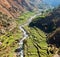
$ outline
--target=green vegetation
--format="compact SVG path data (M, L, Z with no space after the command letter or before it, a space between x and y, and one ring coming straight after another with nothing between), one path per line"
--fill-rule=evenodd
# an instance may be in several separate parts
M20 25L26 23L29 18L35 14L35 12L28 12L21 14L21 15L17 20L17 21Z
M16 27L16 23L15 19L14 19L10 17L9 17L1 12L0 13L0 57L14 57L14 52L17 47L18 47L18 43L19 41L22 37L22 33L18 27L18 24Z
M59 45L60 41L58 39L60 36L60 32L59 34L60 28L60 24L59 26L60 22L60 15L59 17L60 13L60 8L57 9L56 8L53 12L49 13L48 14L48 15L41 14L43 15L39 16L38 16L32 20L32 22L28 25L30 26L26 26L24 27L27 32L29 36L26 40L23 41L25 41L24 45L24 49L25 57L53 57L53 55L57 53L58 55L59 51L59 48L57 48L58 44L60 48L60 43ZM50 40L48 39L51 38L50 43L47 42L47 39ZM56 29L59 28L59 29L56 33ZM48 37L46 35L47 33ZM54 40L57 39L56 41ZM57 47L56 45L57 42ZM54 33L54 31L55 31L55 32ZM50 36L51 37L49 37L49 36ZM52 40L52 38L53 38L53 39ZM55 42L54 43L54 41L55 41ZM53 44L52 45L52 43L53 43Z
M49 55L47 54L48 46L47 48L48 45L46 41L46 37L45 33L36 27L32 28L27 26L25 27L24 27L27 31L29 35L29 36L26 40L26 42L24 46L25 48L24 47L25 53L25 57L36 57L40 56L43 57L47 57Z
M24 53L25 57L52 57L53 53L54 52L50 49L53 49L49 46L48 48L47 39L46 41L47 38L46 33L50 34L48 33L51 32L49 33L53 32L49 30L55 30L58 24L59 27L60 25L59 26L60 22L60 19L59 21L60 15L60 13L55 10L52 14L50 12L50 15L48 11L46 12L45 13L43 12L41 16L38 16L35 18L34 19L29 25L30 26L25 26L24 28L27 32L29 36L28 38L24 40ZM18 43L19 41L22 37L22 33L19 29L18 26L23 24L26 23L29 18L35 14L37 13L33 12L30 12L24 13L16 20L18 25L15 24L15 20L10 17L7 17L9 16L2 14L0 11L0 44L1 42L0 47L0 57L14 57L14 52L17 47L18 47ZM47 13L48 12L48 15Z
M18 47L18 43L19 41L22 37L22 33L18 27L18 25L16 25L16 23L23 24L27 21L28 18L31 18L29 17L35 14L34 12L29 12L22 14L19 18L19 20L17 20L18 22L15 21L15 19L14 19L10 17L9 17L1 12L0 13L0 43L1 41L0 48L0 57L13 57L15 53L14 52L17 47ZM23 20L22 21L22 19L23 19ZM4 30L1 30L2 29Z
M14 56L14 52L17 47L18 47L18 42L20 38L21 40L22 36L22 32L17 28L16 28L11 32L7 32L7 34L5 35L0 36L0 43L1 41L2 45L0 45L0 57L6 57L4 56L9 57L13 57Z

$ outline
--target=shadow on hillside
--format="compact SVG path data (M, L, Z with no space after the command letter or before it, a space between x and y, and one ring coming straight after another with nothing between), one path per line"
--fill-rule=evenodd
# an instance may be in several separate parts
M60 47L60 7L56 9L51 13L49 13L49 15L45 17L39 17L33 20L32 21L29 25L31 27L36 27L40 29L46 33L48 33L47 39L47 43L50 44L52 44L56 46L56 47Z
M57 28L55 31L48 35L47 43L50 44L52 44L56 46L56 47L60 47L60 28Z
M60 27L60 9L59 11L60 7L57 12L57 10L52 11L54 12L52 14L51 12L48 16L44 17L38 17L38 18L33 20L29 25L30 27L34 27L35 26L40 29L47 33L49 33L53 31L58 27Z

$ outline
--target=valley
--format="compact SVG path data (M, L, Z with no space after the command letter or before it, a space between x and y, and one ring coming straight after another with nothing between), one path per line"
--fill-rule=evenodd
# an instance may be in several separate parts
M42 22L42 21L44 19L45 20L45 18L48 19L46 18L47 15L46 15L46 13L43 14L42 15L40 15L33 19L32 22L29 25L26 25L26 26L23 25L24 29L27 33L28 34L28 37L26 39L24 39L24 41L23 41L23 54L24 54L23 56L25 56L25 57L54 57L57 56L57 57L60 56L58 54L59 53L59 48L56 46L56 43L52 44L51 43L48 44L48 42L47 42L47 38L49 38L50 35L49 34L50 34L50 32L54 31L57 28L57 31L59 26L56 26L54 25L52 26L50 25L51 27L48 27L49 24L47 24L47 29L52 28L49 30L45 31L45 29L43 30L42 28L38 27L41 26L42 27L40 24L38 25L38 23L40 22L40 23L43 24L44 22ZM59 15L57 11L59 8L55 10L57 14L58 15L54 14L55 16L57 16L56 18L60 18L58 17ZM42 19L41 22L39 21L39 19ZM48 15L48 18L49 18L49 16L51 16L51 15ZM58 23L53 23L57 25ZM57 22L58 22L59 19L57 19ZM45 21L46 23L49 23ZM46 26L43 26L43 28ZM51 46L48 45L50 44ZM53 19L51 21L52 22ZM53 41L55 41L54 39ZM47 13L50 14L50 13ZM50 30L52 30L50 31ZM47 31L49 31L47 32ZM51 47L51 46L53 46ZM54 50L54 49L56 49ZM45 15L44 15L45 14ZM36 21L35 21L36 20ZM28 22L29 23L29 22ZM37 22L37 23L36 23ZM42 22L42 23L41 22ZM45 24L44 25L45 25ZM38 25L38 26L37 25ZM40 29L39 28L40 28ZM54 33L53 33L54 34ZM50 40L49 40L50 41ZM58 40L57 40L58 41ZM55 45L54 45L55 44ZM54 47L55 46L55 47ZM55 54L56 53L56 54ZM54 54L55 54L55 55Z
M60 6L58 6L57 5L60 5L59 4L58 0L54 5L54 2L53 5L51 1L51 0L50 1L40 0L36 1L38 0L0 0L0 57L60 57ZM50 2L51 4L49 4ZM56 5L56 3L58 4Z

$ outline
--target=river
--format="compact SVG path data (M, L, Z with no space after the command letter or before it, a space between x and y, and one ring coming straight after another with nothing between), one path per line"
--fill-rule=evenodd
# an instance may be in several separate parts
M19 28L23 33L23 38L19 41L19 45L18 49L20 50L17 55L19 56L20 54L20 57L24 57L24 53L23 46L23 42L28 36L28 35L25 29L24 30L24 26L30 25L29 24L33 19L39 15L41 15L41 13L40 13L38 14L37 14L33 16L30 17L25 24L19 26Z

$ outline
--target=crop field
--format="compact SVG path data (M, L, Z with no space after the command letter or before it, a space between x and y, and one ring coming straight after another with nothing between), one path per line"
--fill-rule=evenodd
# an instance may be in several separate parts
M29 37L25 40L24 47L24 51L25 55L24 53L25 57L40 57L38 56L44 57L48 57L49 55L47 53L48 45L46 41L46 34L41 30L35 27L33 28L26 26L25 28L27 31L29 35Z

